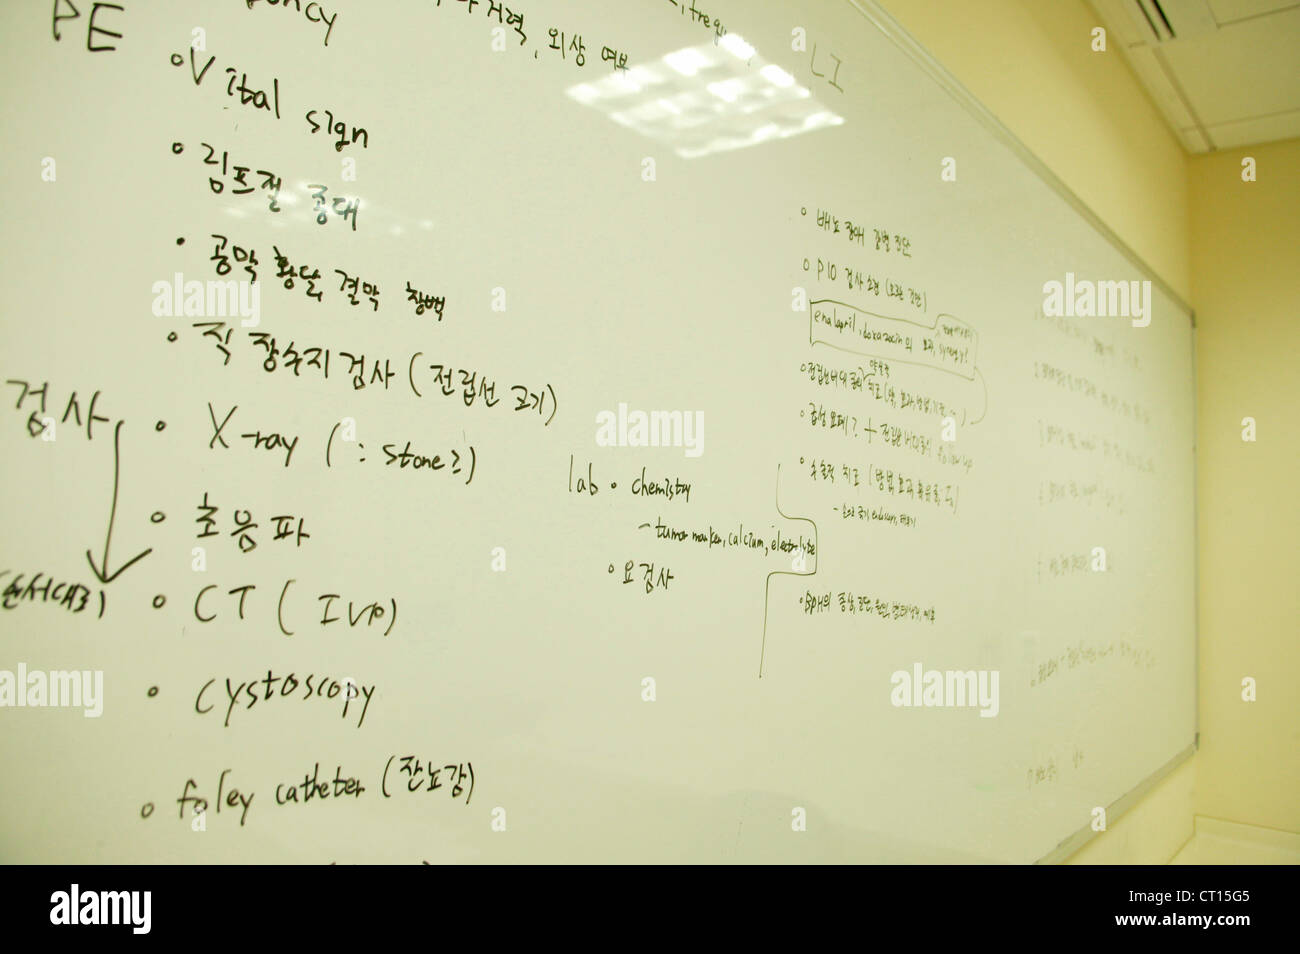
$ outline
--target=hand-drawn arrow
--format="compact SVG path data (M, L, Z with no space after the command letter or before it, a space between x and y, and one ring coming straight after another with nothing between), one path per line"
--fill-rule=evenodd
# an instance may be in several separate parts
M771 576L779 575L814 576L818 572L815 568L812 572L778 571L772 571L767 574L765 585L765 595L763 629L758 678L762 679L765 665L765 653ZM792 517L784 513L781 509L779 501L779 495L781 466L778 462L777 469L776 491L774 498L777 512L787 520L800 520L812 524L815 534L814 540L817 545L817 562L818 568L820 563L820 532L815 521L806 517Z
M114 432L114 471L112 500L102 562L102 570L96 564L90 550L86 550L86 557L96 577L101 583L106 585L110 583L135 563L151 553L152 548L146 549L129 560L111 574L109 570L109 550L114 525L118 493L120 462L120 431L124 421L118 420Z

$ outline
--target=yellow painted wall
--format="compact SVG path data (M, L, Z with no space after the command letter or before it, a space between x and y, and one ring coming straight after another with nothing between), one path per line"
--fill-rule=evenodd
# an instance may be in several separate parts
M1084 0L881 0L891 15L1185 299L1192 299L1187 155L1132 73L1118 48L1095 54L1091 48L1091 29L1101 24ZM1165 863L1193 835L1193 791L1201 757L1195 756L1164 780L1102 836L1094 839L1071 859L1079 863Z
M1190 162L1192 288L1198 323L1198 526L1200 549L1200 754L1194 804L1198 815L1300 833L1300 583L1295 572L1300 536L1300 462L1295 421L1300 409L1300 139L1197 157ZM1241 679L1256 678L1259 698L1253 704L1241 701ZM1256 158L1258 182L1242 183L1242 156ZM1241 420L1249 416L1257 421L1257 442L1243 443Z

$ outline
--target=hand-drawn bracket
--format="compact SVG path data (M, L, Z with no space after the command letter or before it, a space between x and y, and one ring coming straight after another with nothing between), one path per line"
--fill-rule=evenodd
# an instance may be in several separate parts
M976 368L976 374L982 389L983 397L983 404L980 416L969 422L972 426L982 421L987 414L988 406L988 392L987 383L978 368ZM967 424L966 417L966 412L963 408L963 425Z
M765 593L763 633L760 655L759 678L762 679L765 662L765 653L771 576L776 575L815 576L819 566L821 549L818 529L815 521L807 517L792 517L782 512L779 500L780 473L781 467L778 462L776 489L774 496L776 509L779 514L787 520L798 520L810 523L814 531L814 543L816 550L814 569L808 573L795 570L781 571L770 571L767 575L765 585Z

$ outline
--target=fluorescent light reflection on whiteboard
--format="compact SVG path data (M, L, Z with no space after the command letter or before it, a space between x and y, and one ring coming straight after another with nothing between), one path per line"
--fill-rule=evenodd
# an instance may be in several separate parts
M726 34L719 43L680 49L625 71L616 71L600 79L575 85L565 92L575 102L602 111L614 122L671 147L681 157L690 158L757 145L843 124L844 118L828 110L784 68L759 58L751 45L735 34Z

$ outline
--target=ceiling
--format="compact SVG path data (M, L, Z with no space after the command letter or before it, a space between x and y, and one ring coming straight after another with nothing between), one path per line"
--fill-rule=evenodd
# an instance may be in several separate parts
M1090 0L1107 32L1108 49L1122 48L1136 74L1190 153L1201 153L1300 137L1300 3L1295 0Z

